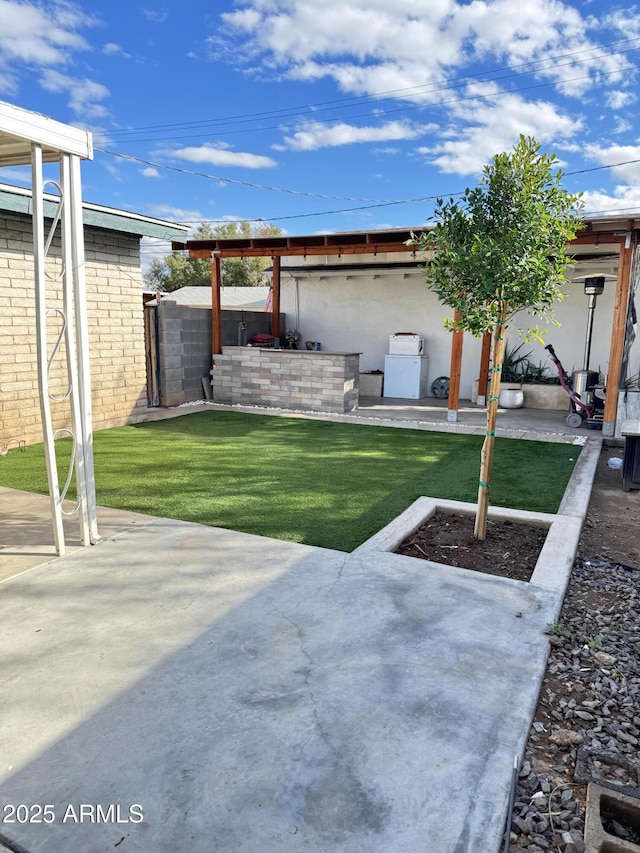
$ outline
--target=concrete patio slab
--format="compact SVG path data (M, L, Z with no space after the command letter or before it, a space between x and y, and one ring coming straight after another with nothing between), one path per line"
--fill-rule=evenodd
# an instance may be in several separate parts
M309 850L344 853L406 853L498 853L514 763L524 747L547 657L546 625L555 618L557 591L381 552L341 553L169 520L99 508L101 544L87 550L72 541L69 556L54 558L47 498L0 488L0 514L3 519L0 589L0 848L25 853L100 853L107 850L244 853ZM559 512L583 521L601 440L589 440ZM434 428L421 409L405 410L386 425ZM533 435L515 419L509 426L515 437L583 442L562 432Z
M50 502L48 497L0 486L0 514L1 524L0 547L0 582L11 576L28 570L56 557L51 520ZM130 528L151 521L152 517L132 512L99 507L98 512L99 533L102 538L109 538ZM77 516L63 518L66 545L69 554L82 547ZM65 501L63 507L68 512L73 506L72 502Z
M0 834L31 853L121 851L271 853L292 851L490 853L499 847L513 762L523 748L547 654L545 628L552 597L544 590L447 567L424 570L419 561L393 554L346 554L158 518L117 537L5 581L0 596L1 715L0 732L0 805L48 804L51 823L3 823Z

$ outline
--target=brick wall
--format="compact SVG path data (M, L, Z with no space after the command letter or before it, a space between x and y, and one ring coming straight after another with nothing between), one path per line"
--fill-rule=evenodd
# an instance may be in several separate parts
M93 416L94 429L138 421L146 409L146 378L139 242L139 237L85 227L86 270ZM3 212L0 216L0 445L8 441L24 440L28 443L42 441L38 387L31 217ZM51 392L61 397L67 388L64 344L55 358L50 375ZM62 308L61 281L47 278L47 308ZM69 426L69 402L51 403L54 428ZM46 266L49 276L59 276L61 269L59 239L54 238ZM61 321L58 315L51 313L47 322L50 353L55 342Z
M353 410L357 406L359 390L359 353L343 353L315 352L299 350L275 350L241 347L225 347L222 354L214 357L212 388L214 401L235 404L271 406L286 409L299 409L343 413Z

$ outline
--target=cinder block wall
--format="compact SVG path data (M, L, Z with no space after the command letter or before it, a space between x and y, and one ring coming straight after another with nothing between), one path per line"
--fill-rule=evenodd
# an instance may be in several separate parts
M211 310L182 306L170 301L165 302L161 301L158 307L158 333L160 380L160 395L161 405L168 407L204 399L202 377L208 378L211 367Z
M286 409L299 409L343 413L353 410L357 405L359 393L359 355L318 352L262 349L245 347L225 347L222 354L214 357L212 388L214 401L235 404L271 406Z
M169 407L205 399L202 378L210 380L212 341L212 309L182 306L168 300L162 301L158 307L158 337L160 380L160 400L162 406ZM224 309L222 313L221 333L223 345L236 345L238 338L238 325L242 320L246 327L246 339L257 333L269 333L271 328L271 315L265 312ZM285 315L281 313L281 328L284 329Z
M94 428L98 429L139 420L146 408L146 377L139 241L139 237L85 227L86 269L93 417ZM31 217L26 215L3 213L0 217L0 385L0 444L24 440L29 444L43 440L38 392L32 233ZM51 392L61 397L66 389L66 358L64 344L55 358L50 375ZM54 428L70 426L69 400L51 404ZM62 308L61 280L47 279L47 308ZM54 278L61 273L59 237L53 241L47 262L47 272ZM61 322L58 315L50 314L48 321L49 351L53 348Z

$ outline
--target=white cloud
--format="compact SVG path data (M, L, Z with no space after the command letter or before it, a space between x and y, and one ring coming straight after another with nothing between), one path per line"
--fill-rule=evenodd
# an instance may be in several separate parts
M46 6L12 0L0 0L0 19L2 23L0 30L0 62L6 64L12 61L19 61L33 63L39 67L67 62L73 51L86 50L90 47L85 40L77 31L81 28L95 25L97 21L74 4L62 2L53 2Z
M169 15L168 11L164 10L152 9L147 8L143 8L139 11L146 19L154 23L162 23L168 19Z
M622 108L622 107L635 102L637 98L632 92L617 90L607 94L606 101L607 105L613 109L617 110Z
M165 204L153 204L149 206L149 213L154 216L172 221L184 223L195 221L200 221L204 219L203 214L199 211L180 208Z
M585 155L603 166L610 166L607 172L622 184L640 185L640 162L627 162L631 161L640 161L640 144L634 145L611 145L605 146L589 145L585 146Z
M10 183L22 183L28 186L31 186L32 176L30 170L19 167L7 167L7 170L0 170L0 177L9 179Z
M16 93L18 89L18 80L15 75L0 68L0 91L8 95L12 95Z
M621 213L638 211L640 207L640 186L618 185L614 189L612 194L601 191L587 191L583 193L583 199L586 214L592 213Z
M157 168L151 167L146 167L140 170L140 174L148 178L161 179L165 177L165 175L160 173Z
M419 148L418 153L423 155L444 172L465 175L478 173L487 162L497 153L511 149L521 134L533 136L545 147L569 140L579 132L583 120L562 113L551 103L541 101L529 103L519 96L497 93L485 99L461 103L453 110L454 122L445 141L438 141L433 146Z
M268 157L245 152L236 152L231 150L227 144L219 144L206 143L197 147L187 147L164 153L173 157L195 163L204 163L219 166L224 166L254 169L268 168L276 165L276 161Z
M69 107L80 116L95 118L100 118L106 116L108 111L100 102L109 96L110 92L104 85L87 79L77 79L63 74L53 69L44 69L41 78L41 84L44 89L53 92L69 92Z
M495 67L535 62L534 74L540 78L553 81L565 94L580 95L594 80L619 81L628 62L622 55L608 56L589 37L590 28L599 33L599 22L594 18L584 18L575 7L557 0L477 0L417 0L403 8L393 0L246 0L241 10L221 14L223 26L234 42L235 56L250 59L265 55L267 63L292 78L308 80L331 76L344 91L372 94L409 87L420 87L396 96L420 102L437 102L447 90L442 81L474 61L483 60ZM220 48L219 35L211 44ZM227 53L234 53L227 42Z
M119 56L123 58L130 58L130 54L124 51L124 50L119 44L113 43L106 43L102 49L102 53L107 56Z
M622 8L609 14L604 17L602 23L609 27L618 30L621 35L626 39L632 38L640 36L640 21L638 18L637 7L630 7Z
M341 122L331 124L315 123L307 128L296 131L292 136L285 137L283 145L273 145L278 150L288 149L308 151L326 147L333 147L356 143L411 139L424 135L437 129L437 125L416 125L403 121L394 121L376 126L356 126Z
M631 130L633 126L631 122L616 115L615 120L615 126L611 132L616 135L626 133Z
M104 108L95 105L95 101L102 100L108 93L105 87L101 87L88 81L75 81L73 87L62 82L63 74L56 80L54 67L70 63L76 53L90 50L90 45L80 33L79 29L95 26L99 23L97 18L86 13L78 6L65 0L54 0L48 3L23 2L23 0L0 0L0 91L13 96L19 92L21 76L34 70L43 72L41 83L47 91L66 91L77 90L77 95L72 97L73 108L78 114L93 117L106 114ZM90 87L94 87L94 97L89 94Z

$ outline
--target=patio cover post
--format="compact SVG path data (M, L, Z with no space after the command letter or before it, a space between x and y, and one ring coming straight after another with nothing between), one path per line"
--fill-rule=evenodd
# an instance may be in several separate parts
M95 510L95 494L92 451L88 329L84 273L84 240L80 172L80 160L93 158L92 137L89 133L13 105L0 102L0 164L5 165L31 165L32 189L32 215L38 387L55 547L59 555L65 554L62 501L56 465L55 438L50 402L53 398L59 402L72 398L72 429L63 431L71 432L80 450L81 460L77 455L76 482L81 504L83 492L85 509L80 520L83 545L98 540ZM55 309L62 322L63 329L51 351L47 347L47 317L45 264L56 223L62 218L63 310ZM58 163L60 172L59 207L49 234L45 237L45 205L42 164L46 163ZM52 398L49 387L49 371L57 350L64 340L66 349L68 386L63 395Z
M73 393L72 406L76 405L78 410L74 412L76 422L74 427L77 443L77 458L76 479L82 530L86 526L89 542L94 545L100 539L97 526L97 509L93 452L92 408L89 351L89 333L86 294L85 253L81 187L80 157L72 154L63 154L61 158L61 170L63 178L64 199L62 225L63 234L68 232L69 246L71 257L71 268L65 276L69 275L73 301L73 313L75 336L75 354L77 361L77 394Z
M631 265L634 248L629 230L624 243L620 247L620 260L617 279L612 328L607 384L602 433L606 438L614 435L624 343L630 287Z
M489 372L489 365L491 349L491 332L485 332L482 339L482 344L478 385L477 405L483 407L486 405L486 391L488 386Z
M281 286L281 257L278 255L273 258L272 275L272 303L271 326L271 334L278 339L280 338L280 308Z
M220 292L221 280L221 260L219 254L214 254L212 258L211 269L212 309L212 355L222 354L221 313L221 296Z
M34 279L36 302L37 369L44 447L56 553L62 557L65 553L65 546L62 511L62 505L57 472L54 434L50 404L49 373L46 330L47 320L45 274L45 233L43 185L43 154L41 144L31 143L32 194L33 210L32 219L34 266Z
M450 367L450 377L447 420L449 422L456 422L458 418L459 395L463 342L463 330L452 332L451 358ZM456 310L454 313L454 322L460 319L460 312Z

